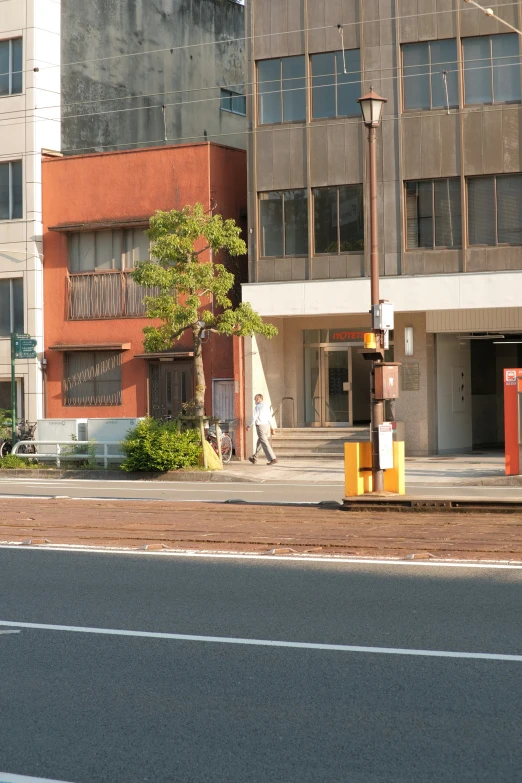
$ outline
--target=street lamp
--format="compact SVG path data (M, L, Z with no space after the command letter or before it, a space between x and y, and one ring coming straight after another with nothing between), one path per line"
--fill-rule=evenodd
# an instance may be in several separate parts
M384 349L382 322L376 323L379 306L379 267L378 244L377 187L376 141L376 128L380 126L384 104L388 101L375 93L371 87L370 92L358 99L360 105L364 123L368 129L369 156L370 204L371 248L371 297L372 327L375 334L376 352L376 358ZM384 401L375 398L375 360L372 367L371 418L372 464L372 492L384 492L384 471L380 468L379 453L379 426L384 423Z

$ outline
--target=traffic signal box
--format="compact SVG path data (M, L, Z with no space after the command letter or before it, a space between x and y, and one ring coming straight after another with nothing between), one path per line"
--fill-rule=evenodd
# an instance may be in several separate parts
M504 369L504 416L505 438L505 475L520 475L522 464L521 454L522 450L522 369L518 368Z

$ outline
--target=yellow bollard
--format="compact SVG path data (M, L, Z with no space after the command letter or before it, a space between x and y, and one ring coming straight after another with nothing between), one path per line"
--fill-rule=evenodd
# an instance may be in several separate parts
M372 459L372 443L367 442L345 442L344 447L345 489L345 497L353 497L370 493L373 485L371 469ZM404 442L393 442L394 468L385 470L384 479L384 489L389 492L405 495L405 459Z

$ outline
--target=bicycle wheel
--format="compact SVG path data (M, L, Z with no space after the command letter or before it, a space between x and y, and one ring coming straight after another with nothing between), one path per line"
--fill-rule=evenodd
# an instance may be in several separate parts
M221 440L221 451L222 459L223 463L229 463L232 457L233 446L231 438L228 434L223 434Z
M11 441L7 440L5 440L1 442L0 449L0 457L4 457L9 455L11 453L12 447Z
M36 447L32 445L22 445L19 450L19 453L28 454L36 454Z

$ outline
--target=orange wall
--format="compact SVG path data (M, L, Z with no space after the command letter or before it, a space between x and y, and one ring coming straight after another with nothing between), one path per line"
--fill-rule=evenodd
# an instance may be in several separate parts
M44 326L47 367L47 416L51 418L82 417L132 417L146 414L148 364L146 360L133 358L135 353L143 353L143 327L151 322L147 319L137 318L66 321L66 288L68 261L67 234L48 230L50 226L67 223L115 220L152 215L157 209L168 210L200 202L209 209L211 205L211 181L219 196L219 213L237 220L246 205L246 161L244 152L216 145L194 144L58 158L45 158L42 166L44 238ZM63 407L63 354L48 349L55 344L98 344L131 342L131 349L122 354L122 406ZM203 349L208 385L206 399L207 414L211 412L211 378L233 378L233 339L213 336ZM190 343L183 339L175 347L189 347Z

